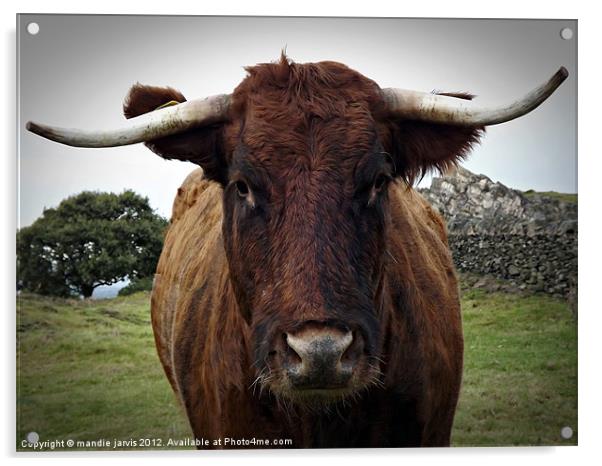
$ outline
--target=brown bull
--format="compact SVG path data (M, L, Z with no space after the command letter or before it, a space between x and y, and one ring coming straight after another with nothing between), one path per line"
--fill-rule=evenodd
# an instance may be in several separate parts
M176 90L135 85L123 105L131 126L109 133L81 133L32 124L28 128L51 139L78 146L97 147L144 142L163 158L187 160L203 167L191 173L178 191L152 294L152 319L159 356L173 388L185 408L195 437L206 439L292 439L291 447L448 446L461 382L463 342L457 282L442 219L410 186L413 180L431 168L444 169L455 164L478 139L486 125L507 121L531 110L548 97L567 75L563 68L549 82L512 105L491 109L474 107L468 95L435 95L381 88L376 83L339 63L293 64L283 57L280 62L255 66L233 94L188 102Z

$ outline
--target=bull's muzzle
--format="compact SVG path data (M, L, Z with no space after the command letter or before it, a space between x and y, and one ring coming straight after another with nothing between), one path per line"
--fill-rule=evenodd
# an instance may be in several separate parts
M362 354L363 346L361 337L354 332L319 324L312 323L293 333L284 333L284 338L286 345L283 361L283 367L290 381L292 387L297 390L318 390L342 388L346 387L353 374L353 370Z

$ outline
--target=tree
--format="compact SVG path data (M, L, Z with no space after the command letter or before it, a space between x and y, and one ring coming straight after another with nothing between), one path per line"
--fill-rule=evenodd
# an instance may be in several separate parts
M78 294L88 298L99 285L110 285L127 278L134 279L153 276L162 247L163 235L167 221L152 211L147 198L138 195L132 191L125 191L121 194L92 192L83 192L62 201L58 207L44 210L43 215L30 226L22 228L17 234L17 285L26 290L46 295L67 296Z

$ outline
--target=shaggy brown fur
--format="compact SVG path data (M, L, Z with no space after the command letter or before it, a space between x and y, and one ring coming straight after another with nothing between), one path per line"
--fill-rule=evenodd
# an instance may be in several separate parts
M385 113L377 84L339 63L294 64L282 57L281 62L248 68L249 75L235 91L230 119L224 124L150 142L149 147L163 157L194 161L203 168L190 174L176 195L170 227L158 267L152 297L152 320L158 352L170 382L186 410L194 435L199 438L291 438L294 447L385 446L448 446L461 381L463 344L457 283L442 220L407 183L431 168L444 168L458 161L478 138L482 128L462 128L390 119ZM335 393L308 398L292 387L282 368L278 341L283 332L291 332L308 322L343 325L354 332L363 349L348 387ZM184 100L176 90L135 86L125 104L127 117L147 112L170 100Z

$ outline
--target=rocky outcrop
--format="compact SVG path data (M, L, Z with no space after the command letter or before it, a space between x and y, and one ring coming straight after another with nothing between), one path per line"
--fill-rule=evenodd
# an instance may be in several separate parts
M565 201L539 194L525 196L522 192L509 188L482 175L477 175L460 167L445 176L433 179L431 187L419 190L442 215L447 220L450 245L457 270L489 275L508 280L521 289L545 292L553 295L566 297L574 293L577 280L577 203Z
M452 234L472 235L477 234L491 235L504 234L536 236L536 235L577 234L577 204L556 199L540 194L534 194L528 198L520 191L509 188L498 182L494 182L484 175L477 175L462 167L458 167L445 176L433 179L431 187L419 190L424 197L441 212L448 222L448 231Z

